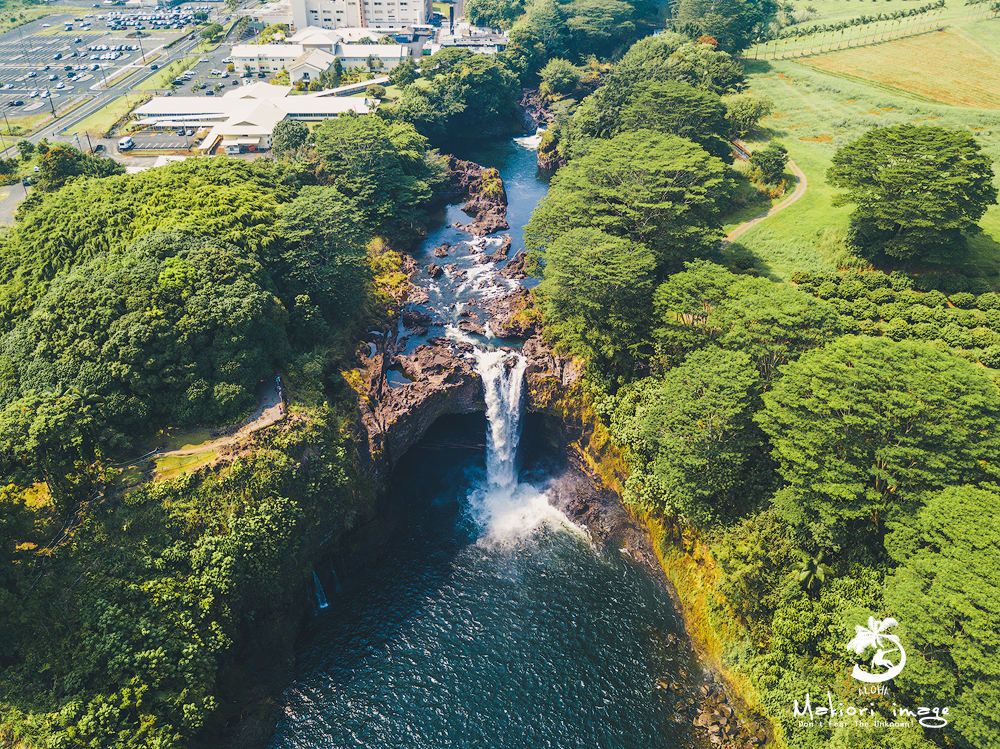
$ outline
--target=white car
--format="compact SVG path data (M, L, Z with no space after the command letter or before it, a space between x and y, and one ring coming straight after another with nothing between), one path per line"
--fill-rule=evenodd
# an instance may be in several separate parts
M39 91L35 90L32 90L29 95L29 98L37 98L39 95Z
M209 58L202 58L198 61L201 63L207 63L210 61Z
M57 89L61 89L65 88L65 84L63 82L59 82L56 86L55 88Z

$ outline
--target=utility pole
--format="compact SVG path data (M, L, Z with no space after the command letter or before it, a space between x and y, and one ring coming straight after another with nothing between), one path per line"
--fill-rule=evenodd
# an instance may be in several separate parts
M145 64L144 50L143 49L141 39L143 35L141 31L137 31L137 38L139 43L142 59L142 63Z

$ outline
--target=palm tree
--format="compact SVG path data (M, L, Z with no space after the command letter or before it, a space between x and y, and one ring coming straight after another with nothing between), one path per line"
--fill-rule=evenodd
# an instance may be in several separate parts
M811 597L817 594L827 577L833 575L833 569L823 562L824 554L821 550L814 558L803 553L803 560L793 565L792 569L797 573L797 577L800 587Z

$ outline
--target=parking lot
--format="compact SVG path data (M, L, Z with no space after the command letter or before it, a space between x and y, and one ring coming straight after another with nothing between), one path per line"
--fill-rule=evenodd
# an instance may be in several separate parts
M42 96L47 89L56 100L76 94L91 93L90 88L104 80L113 78L119 69L141 58L142 51L146 53L191 31L190 27L155 29L145 20L141 39L137 38L137 28L128 26L117 32L107 28L108 6L102 6L102 10L81 8L81 15L53 15L6 33L0 39L0 109L10 117L29 115L48 107ZM100 46L139 46L141 42L142 50L92 50L88 48ZM151 13L151 9L137 9L133 11L118 11L122 17L137 17ZM82 30L78 18L90 23L89 30ZM65 22L73 22L72 30L65 30ZM24 105L14 106L9 102L23 101ZM118 59L99 59L102 55Z
M197 139L193 136L181 136L173 132L160 132L156 133L133 133L132 136L135 146L132 150L133 153L141 151L154 150L182 150L190 148Z

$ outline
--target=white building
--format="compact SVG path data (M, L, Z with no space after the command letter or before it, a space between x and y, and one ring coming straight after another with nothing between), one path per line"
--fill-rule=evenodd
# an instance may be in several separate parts
M316 94L290 96L291 88L262 83L255 83L229 92L222 96L172 97L156 97L135 110L137 128L148 130L174 130L182 127L209 128L209 132L199 146L199 150L207 152L217 149L228 153L265 150L271 148L271 134L276 124L285 118L303 121L320 121L347 113L366 114L378 100L370 101L363 97L339 97Z
M283 69L288 71L291 81L314 80L318 74L329 69L335 58L340 58L343 68L368 68L368 59L372 58L373 70L389 72L411 53L408 46L395 44L350 44L339 31L326 31L316 28L308 28L290 38L289 43L260 45L235 45L232 50L233 65L238 72L279 74Z
M277 2L267 3L257 8L241 11L240 14L250 17L254 22L266 25L287 24L293 31L312 26L329 29L348 27L359 27L384 31L427 23L433 12L433 0L281 0Z

